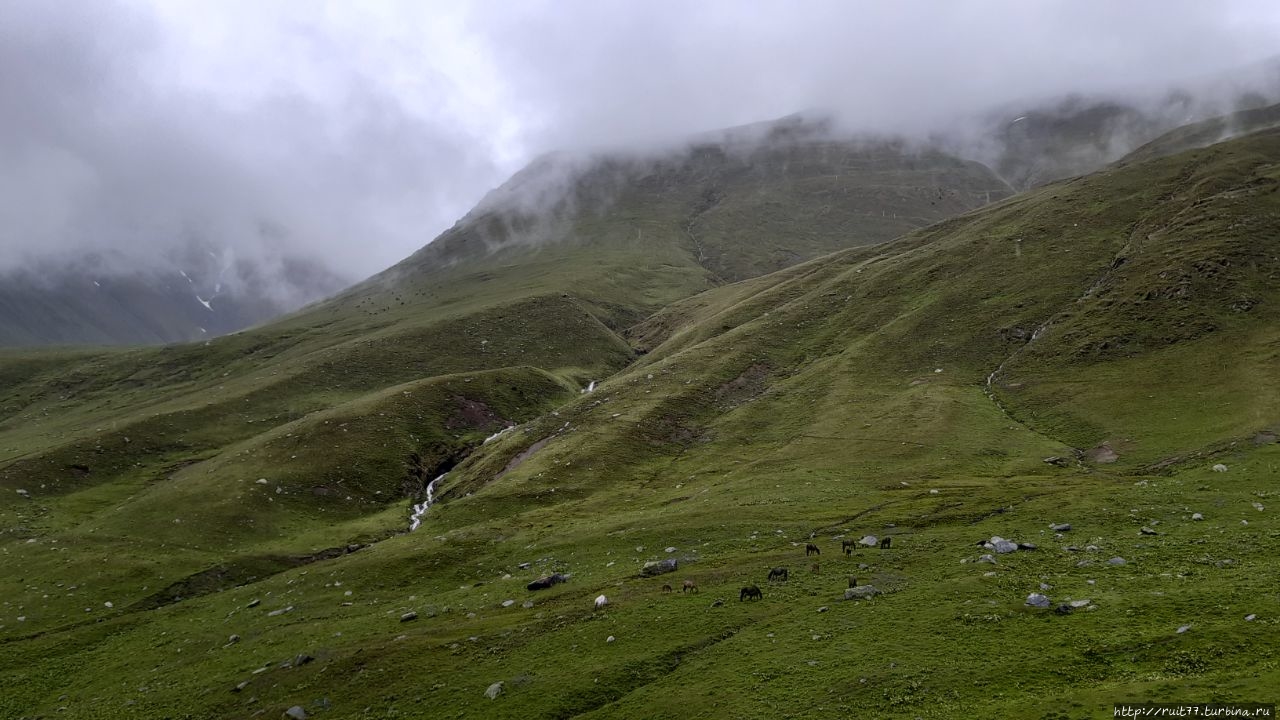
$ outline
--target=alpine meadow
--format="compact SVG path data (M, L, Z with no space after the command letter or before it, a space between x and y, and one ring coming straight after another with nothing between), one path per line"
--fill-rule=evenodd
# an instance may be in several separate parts
M930 136L850 130L835 116L812 110L642 148L541 153L428 244L342 291L348 273L298 256L298 303L270 302L266 270L216 329L179 304L189 289L130 276L108 302L87 284L0 285L0 512L0 718L635 718L1109 718L1120 703L1274 703L1280 700L1280 98L1280 68L1267 89L1212 108L1179 95L1129 104L1079 94L988 111L965 128Z

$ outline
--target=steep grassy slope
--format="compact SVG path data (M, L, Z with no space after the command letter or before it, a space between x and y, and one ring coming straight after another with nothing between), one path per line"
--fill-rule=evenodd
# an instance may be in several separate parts
M1273 700L1280 674L1273 637L1280 609L1275 589L1277 428L1275 287L1280 133L1272 131L1039 189L876 247L856 248L674 303L626 333L645 353L635 360L609 326L639 313L636 303L680 294L639 264L611 297L604 280L565 268L571 256L606 262L587 242L501 250L461 288L426 279L396 299L366 286L346 296L381 330L358 335L357 315L322 306L275 328L198 348L173 348L125 400L157 414L144 456L121 452L105 416L138 360L129 353L63 357L48 371L30 354L4 365L19 418L5 429L3 581L0 716L73 713L104 717L277 715L296 703L317 717L1110 717L1114 701ZM404 523L407 503L377 500L425 473L390 476L406 451L452 464L422 528L346 553ZM57 473L68 461L98 455L120 461L111 482ZM1040 546L982 562L975 542L995 535ZM1030 592L1087 602L1064 616L1023 606ZM839 540L891 534L893 547L841 554ZM850 574L884 592L870 601L842 601ZM414 305L426 296L441 319L408 334ZM567 583L532 593L524 584L553 570L572 574ZM675 557L677 574L643 578L643 562ZM500 282L516 277L512 292L539 298L504 305ZM567 298L535 292L576 277ZM739 603L738 589L756 583L764 600ZM765 582L772 566L790 567L788 583ZM161 381L188 394L148 395ZM478 446L507 420L519 427ZM562 332L564 317L581 317L576 334ZM76 429L102 418L100 438ZM589 394L575 391L587 378L604 380ZM700 592L677 592L686 577Z

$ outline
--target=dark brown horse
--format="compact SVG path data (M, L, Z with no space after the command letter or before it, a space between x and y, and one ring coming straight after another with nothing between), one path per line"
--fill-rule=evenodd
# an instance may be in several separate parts
M740 602L749 599L762 600L763 595L761 590L755 585L749 585L741 589L740 596Z
M851 555L854 549L855 551L858 543L854 540L842 540L841 546L843 551L846 555Z
M682 592L685 593L692 592L697 593L698 589L695 582L690 579L686 579L683 583Z
M851 588L857 587L859 583L855 576L850 576L849 578L848 587Z
M889 549L891 545L892 541L892 537L885 537L880 543L880 549L884 550L885 549Z
M784 582L789 579L789 573L787 568L783 567L776 567L771 569L768 575L768 581L773 582L771 581L778 580Z
M820 555L820 548L814 544L810 543L806 545L806 556L815 555Z
M669 593L673 591L672 587L668 584L664 584L661 589L663 593Z

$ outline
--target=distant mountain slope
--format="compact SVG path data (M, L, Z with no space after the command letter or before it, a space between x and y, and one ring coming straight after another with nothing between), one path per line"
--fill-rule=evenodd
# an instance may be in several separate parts
M129 271L96 269L94 261L82 259L66 264L45 263L41 267L0 273L0 347L51 345L119 345L158 344L202 340L240 330L278 316L333 293L350 284L316 263L302 260L286 261L281 273L264 273L247 262L237 263L230 273L216 262L192 262L185 269Z

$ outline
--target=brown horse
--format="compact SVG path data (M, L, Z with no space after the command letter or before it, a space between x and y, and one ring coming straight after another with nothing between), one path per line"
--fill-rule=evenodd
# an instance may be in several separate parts
M693 592L697 594L698 590L696 583L690 579L686 579L683 583L682 592L684 593Z
M740 602L749 599L762 600L763 595L761 590L755 585L749 585L741 589L740 596Z
M848 587L851 588L857 587L859 583L855 576L849 576Z
M885 549L889 549L891 545L892 539L891 537L885 537L880 543L880 549L884 550Z
M843 551L847 555L851 555L853 551L857 549L857 542L854 540L842 540L841 546Z
M669 593L673 591L672 587L668 584L664 584L661 589L663 593Z
M783 567L776 567L771 569L768 575L768 581L773 582L771 581L778 580L784 582L789 579L789 573L787 568Z
M810 543L806 545L806 556L815 555L820 555L820 548L814 544Z

